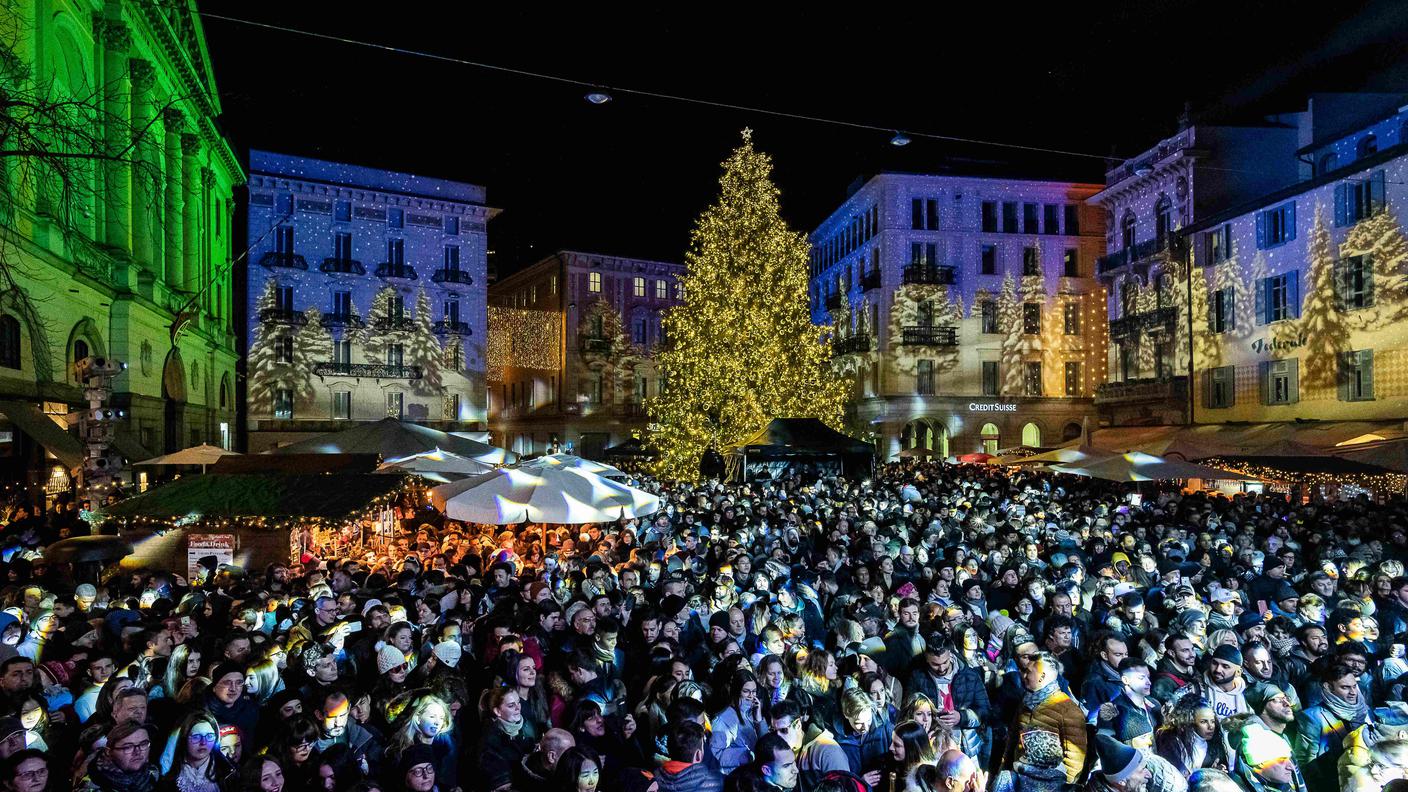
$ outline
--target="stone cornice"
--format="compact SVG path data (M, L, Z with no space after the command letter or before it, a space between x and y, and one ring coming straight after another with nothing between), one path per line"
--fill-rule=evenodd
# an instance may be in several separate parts
M484 220L488 219L495 210L484 205L452 201L444 201L368 188L294 179L281 176L257 173L250 173L247 184L250 192L289 192L297 195L358 201L367 204L434 211Z

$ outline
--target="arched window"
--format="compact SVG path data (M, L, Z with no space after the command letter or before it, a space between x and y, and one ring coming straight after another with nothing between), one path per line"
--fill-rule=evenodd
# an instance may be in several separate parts
M1356 153L1358 158L1363 158L1371 155L1377 153L1378 149L1376 136L1372 134L1367 134L1357 142Z
M19 322L16 318L8 314L0 315L0 367L14 369L21 369L21 331Z
M1041 447L1041 432L1039 427L1034 423L1029 422L1023 426L1022 433L1022 445L1030 447Z
M73 356L72 360L75 365L80 361L90 356L90 348L86 340L80 338L75 340L73 344Z
M1063 430L1063 441L1069 441L1079 439L1082 433L1082 427L1079 423L1071 422L1066 424Z
M1318 174L1323 175L1332 171L1337 167L1337 155L1333 152L1329 152L1320 157L1318 168Z
M1155 206L1156 236L1161 248L1167 240L1173 229L1172 212L1172 200L1165 194L1160 196Z
M1126 212L1121 223L1122 237L1122 247L1126 249L1132 248L1135 244L1136 224L1136 220L1133 212Z
M982 444L982 449L984 453L995 454L999 448L1000 434L998 427L992 423L985 423L980 430L980 436Z

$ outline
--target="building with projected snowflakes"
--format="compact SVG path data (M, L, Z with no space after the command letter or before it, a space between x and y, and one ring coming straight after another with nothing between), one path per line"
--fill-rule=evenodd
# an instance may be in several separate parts
M484 345L486 326L487 221L497 212L485 204L485 188L465 183L253 150L250 157L247 395L248 446L252 452L335 429L349 421L369 421L392 415L449 431L482 429L485 420Z

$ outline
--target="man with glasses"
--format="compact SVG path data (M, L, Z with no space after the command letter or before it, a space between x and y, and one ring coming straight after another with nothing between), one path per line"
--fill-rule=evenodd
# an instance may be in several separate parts
M152 741L146 726L138 723L126 722L115 726L108 733L106 747L96 754L88 767L87 774L75 788L76 792L149 792L157 785L160 770L150 759Z
M241 666L226 662L217 666L211 675L212 683L206 692L203 701L204 707L217 721L222 726L233 726L239 730L243 744L254 744L255 731L259 716L258 708L252 700L245 695L245 674Z
M315 599L312 613L298 624L290 633L290 643L300 643L310 641L323 634L325 630L335 622L339 615L337 600L331 596L320 596Z

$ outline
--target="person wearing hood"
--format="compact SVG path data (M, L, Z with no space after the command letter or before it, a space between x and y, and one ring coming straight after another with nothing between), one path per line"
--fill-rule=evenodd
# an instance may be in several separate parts
M667 750L669 759L662 764L655 777L661 792L720 792L723 788L723 775L704 760L707 742L704 727L693 721L683 721L673 726L667 738Z
M1296 719L1296 734L1293 744L1294 758L1305 774L1306 786L1312 792L1336 789L1338 759L1344 750L1344 737L1371 719L1369 704L1358 684L1358 674L1346 664L1333 663L1320 676L1321 697L1319 702L1301 712Z
M241 666L227 662L217 666L211 674L212 683L204 694L203 703L205 710L213 716L221 726L233 726L239 729L243 742L247 745L254 744L259 714L258 708L250 698L246 696L245 674Z

